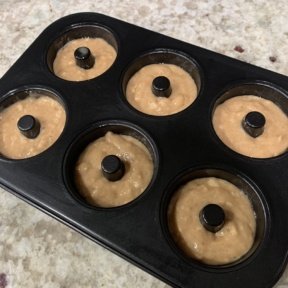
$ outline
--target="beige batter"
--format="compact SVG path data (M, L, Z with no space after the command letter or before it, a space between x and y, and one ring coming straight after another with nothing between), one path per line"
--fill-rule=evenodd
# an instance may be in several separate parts
M239 153L250 157L261 158L266 158L279 155L286 151L288 147L288 117L278 106L271 101L252 95L247 95L230 98L216 108L213 117L213 126L219 138L229 147L233 150ZM263 134L255 138L248 135L242 127L242 120L250 111L257 111L265 115L266 121Z
M51 146L58 138L63 130L66 119L66 114L64 109L60 103L48 96L32 93L24 100L20 100L9 106L0 112L0 153L8 158L17 159L29 158L42 152ZM33 139L29 139L22 135L17 126L18 121L22 116L30 114L40 122L41 127L39 135Z
M248 252L253 244L255 235L256 223L254 212L248 198L244 193L231 183L221 179L212 177L192 180L180 188L173 197L169 205L168 214L168 222L170 231L176 243L188 256L210 265L224 265L235 261L240 258ZM218 204L225 212L225 223L221 230L215 233L207 231L200 222L199 217L200 212L207 204Z
M131 105L138 110L147 114L159 116L170 115L183 110L193 103L197 95L197 87L192 77L183 69L173 64L163 64L152 64L145 66L142 68L132 76L127 85L126 94L126 98ZM151 87L153 80L159 76L166 76L170 81L172 92L168 98L164 97L158 97L153 94Z
M75 174L75 181L80 193L84 196L89 203L99 207L116 207L127 203L138 197L147 187L151 180L153 173L153 162L150 154L146 146L133 137L125 135L115 134L111 132L107 132L105 136L100 138L89 144L80 156L76 165ZM116 155L124 162L125 168L125 174L120 180L113 182L109 181L102 175L101 164L103 158L108 155Z
M54 61L53 66L53 71L57 76L66 80L75 81L82 81L91 79L96 77L102 74L109 69L114 62L117 54L114 48L104 40L101 38L82 38L78 39L72 40L59 50ZM74 56L74 51L80 47L85 47L89 48L91 53L95 58L95 63L93 67L89 69L83 69L77 65Z

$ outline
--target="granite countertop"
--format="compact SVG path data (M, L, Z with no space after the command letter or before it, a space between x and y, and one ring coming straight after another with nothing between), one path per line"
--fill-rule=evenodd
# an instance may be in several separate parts
M285 0L268 1L260 0L239 0L235 1L223 0L216 1L208 0L181 1L173 0L143 1L117 0L100 1L90 0L82 1L38 0L0 0L0 77L2 76L45 27L58 18L71 13L88 11L102 13L188 42L283 74L288 75L288 26L287 22L288 6ZM0 190L0 288L31 287L55 288L102 287L169 287L163 283L60 223L1 189ZM288 274L287 270L276 287L288 287Z

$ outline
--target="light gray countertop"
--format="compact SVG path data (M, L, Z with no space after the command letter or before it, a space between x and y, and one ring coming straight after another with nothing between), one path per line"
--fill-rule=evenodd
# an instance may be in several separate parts
M288 76L288 24L287 20L288 6L285 0L268 1L260 0L239 0L235 1L225 0L209 0L179 1L173 0L143 1L118 1L74 0L70 1L50 0L37 1L0 0L0 78L40 33L46 27L55 20L71 13L88 11L102 13L194 44L283 74ZM102 287L169 287L163 283L94 243L8 193L0 188L0 288L31 287L55 288ZM281 279L276 287L288 287L288 274Z

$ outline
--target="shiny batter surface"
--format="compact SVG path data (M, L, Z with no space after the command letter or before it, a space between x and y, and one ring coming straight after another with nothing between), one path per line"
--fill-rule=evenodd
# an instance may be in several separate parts
M172 198L168 210L168 222L170 231L176 243L184 252L188 256L207 264L216 265L227 264L235 261L240 258L248 252L253 244L255 235L256 223L254 212L251 204L246 195L234 185L227 181L222 179L211 177L194 179L187 183L178 190ZM207 231L200 222L199 215L200 211L208 204L217 204L225 211L225 223L221 230L215 233Z
M51 146L58 138L62 132L66 121L66 114L64 109L60 103L48 96L32 93L29 96L23 100L19 100L13 104L12 104L0 112L0 153L8 158L15 159L20 159L32 157L42 152ZM22 135L17 126L18 119L25 115L31 115L39 121L41 126L39 135L33 139L29 139Z
M91 79L96 77L102 74L110 68L116 58L117 54L114 48L104 40L101 38L78 38L80 39L71 40L63 47L58 51L55 59L53 65L53 70L56 75L61 78L66 80L75 81L82 81ZM75 50L80 47L85 47L89 48L91 53L95 58L95 63L93 67L89 69L83 69L77 65L75 60L74 55Z
M132 76L127 85L126 92L126 98L131 105L138 110L147 114L159 116L170 115L181 111L189 106L194 101L197 96L197 87L193 79L185 70L178 66L173 64L163 64L152 64L145 66L142 68ZM166 76L170 81L172 92L168 98L164 97L158 97L153 94L151 88L153 80L159 76Z
M213 117L213 124L215 131L220 139L231 149L239 153L250 157L261 158L266 158L280 155L288 149L288 117L277 105L270 101L257 96L249 95L244 96L238 96L228 99L216 108ZM263 134L255 138L246 133L242 126L242 120L250 111L257 111L263 114L266 120Z
M150 154L145 145L133 137L125 135L116 134L108 131L104 137L99 138L87 146L80 156L76 164L75 173L75 182L79 191L90 204L100 207L116 207L127 203L138 197L147 187L151 180L153 173L153 162ZM120 180L113 182L109 181L102 175L101 164L103 158L108 155L116 155L124 162L125 168L125 174Z

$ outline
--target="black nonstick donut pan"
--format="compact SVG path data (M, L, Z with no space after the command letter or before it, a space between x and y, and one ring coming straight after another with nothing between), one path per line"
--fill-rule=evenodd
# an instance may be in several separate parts
M63 133L51 147L39 155L21 160L0 158L0 181L4 188L84 235L128 260L174 287L254 287L273 287L286 267L288 247L288 153L268 159L256 159L238 154L224 145L213 130L212 117L215 107L226 99L238 95L251 94L272 100L288 114L288 78L281 75L227 57L97 13L79 13L62 18L49 26L31 45L0 81L0 107L5 107L17 98L25 97L30 90L43 91L54 95L65 107L67 118ZM257 226L255 242L250 252L237 262L222 266L210 266L186 257L174 243L167 226L167 208L172 195L179 186L189 180L206 176L213 176L227 179L245 191L252 203L256 214ZM114 208L97 208L86 203L78 194L73 181L73 171L76 160L83 148L94 139L103 135L108 131L131 135L142 141L150 151L154 162L154 175L150 184L143 194L128 204ZM138 111L129 104L125 97L125 89L130 76L146 64L165 62L179 65L193 76L198 88L198 96L193 104L181 112L168 116L151 116ZM82 37L102 37L117 49L117 57L113 65L104 74L88 81L76 82L63 80L54 75L52 66L57 50L70 40Z

